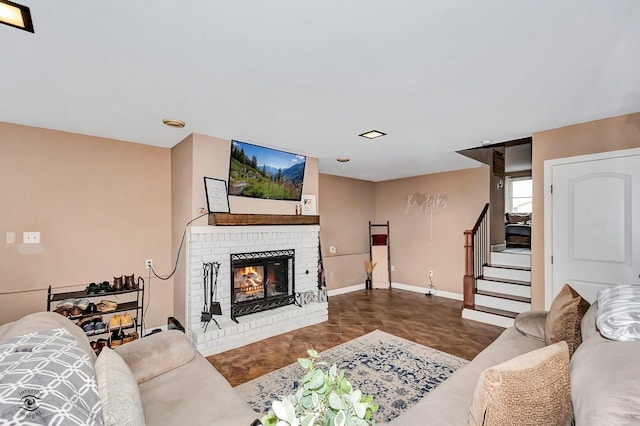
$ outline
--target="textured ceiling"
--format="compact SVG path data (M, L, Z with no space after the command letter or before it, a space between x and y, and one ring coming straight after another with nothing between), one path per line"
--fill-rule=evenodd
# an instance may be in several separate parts
M201 1L138 0L131 2L71 0L19 0L31 8L36 34L1 25L0 121L10 122L169 147L193 132L254 143L320 158L320 172L376 181L470 167L479 164L453 151L480 145L484 138L497 142L529 136L535 131L640 111L640 0L502 0L392 1L384 0L321 1ZM186 121L185 129L169 129L160 122L165 116ZM356 136L374 128L389 134L369 141ZM336 163L336 157L351 157L350 163Z

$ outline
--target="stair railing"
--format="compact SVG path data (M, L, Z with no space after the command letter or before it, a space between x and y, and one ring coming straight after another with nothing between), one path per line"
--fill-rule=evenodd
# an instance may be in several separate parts
M476 282L477 278L481 276L483 265L488 263L490 251L489 218L488 212L489 210L489 202L484 207L472 230L464 230L465 242L465 273L463 283L463 306L466 308L474 308L475 304Z

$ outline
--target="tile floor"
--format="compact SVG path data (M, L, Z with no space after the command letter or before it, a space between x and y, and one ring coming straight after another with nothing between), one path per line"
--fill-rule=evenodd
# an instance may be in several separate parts
M235 386L295 362L300 357L305 357L308 347L322 351L377 329L470 360L493 341L503 330L502 328L461 318L462 302L449 299L401 290L380 290L363 290L329 298L329 318L327 322L303 328L222 353L207 358L230 383Z

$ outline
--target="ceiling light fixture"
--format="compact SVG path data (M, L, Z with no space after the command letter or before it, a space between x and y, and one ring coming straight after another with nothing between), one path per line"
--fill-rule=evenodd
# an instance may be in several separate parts
M339 162L344 163L349 162L350 160L350 158L342 157L338 157L336 160Z
M177 128L184 128L185 126L185 122L181 120L164 118L162 121L166 126Z
M377 130L372 130L367 132L366 132L359 135L360 136L368 139L372 139L380 137L386 135L386 133L381 132Z
M489 139L485 139L483 140L482 141L482 145L489 145L493 143L493 140Z
M29 7L25 6L6 0L0 0L0 23L1 23L20 29L34 33L34 29L32 21Z

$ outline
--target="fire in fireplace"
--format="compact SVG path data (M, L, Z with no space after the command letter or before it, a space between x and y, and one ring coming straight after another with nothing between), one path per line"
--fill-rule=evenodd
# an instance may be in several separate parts
M231 254L232 275L231 284L231 318L237 322L237 317L295 303L295 273L294 268L295 250L278 250L273 251Z

